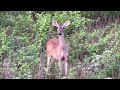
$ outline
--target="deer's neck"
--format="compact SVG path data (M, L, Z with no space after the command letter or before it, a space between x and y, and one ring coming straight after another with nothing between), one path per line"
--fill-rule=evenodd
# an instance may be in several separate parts
M62 35L59 35L59 44L60 46L64 46L65 45L64 34L63 32Z

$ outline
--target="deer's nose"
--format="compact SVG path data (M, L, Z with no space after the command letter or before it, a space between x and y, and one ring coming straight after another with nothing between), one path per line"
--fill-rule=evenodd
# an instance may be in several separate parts
M59 35L62 35L62 33L59 33Z

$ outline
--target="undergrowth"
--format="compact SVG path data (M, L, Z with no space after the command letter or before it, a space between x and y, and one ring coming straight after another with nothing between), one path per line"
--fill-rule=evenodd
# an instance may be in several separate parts
M62 23L67 20L71 20L71 24L65 31L65 39L66 41L69 45L69 61L68 59L69 67L69 74L68 78L71 79L78 79L82 78L87 79L94 79L94 78L98 79L102 79L107 77L116 78L120 78L120 26L118 23L114 22L108 25L104 28L93 29L90 33L87 28L87 26L91 24L94 20L82 16L80 11L68 11L49 13L45 13L43 12L39 14L38 13L36 14L37 18L37 22L34 22L31 16L31 12L30 11L28 12L14 12L0 13L1 18L0 33L0 78L4 78L6 74L4 75L6 68L10 68L7 72L12 76L9 78L16 79L34 79L38 78L40 59L41 61L40 57L41 53L43 53L43 65L44 71L45 73L46 65L46 56L45 45L47 41L49 39L57 36L56 29L51 25L51 21L52 19L56 19ZM51 74L52 76L49 78L58 78L58 68L56 63L52 65ZM92 70L89 70L85 69L84 71L81 69L86 68L91 68L91 65L93 65ZM7 63L5 62L9 62L8 66L4 66L2 65ZM44 50L41 52L41 48ZM94 66L97 64L98 64L98 66ZM93 64L94 61L94 65Z

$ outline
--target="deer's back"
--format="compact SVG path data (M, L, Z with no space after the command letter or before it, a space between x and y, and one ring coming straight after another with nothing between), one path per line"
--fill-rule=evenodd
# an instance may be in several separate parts
M49 54L49 55L54 57L56 59L60 58L64 58L65 54L66 56L67 50L66 52L67 47L66 49L66 43L64 47L60 47L59 44L59 39L55 38L52 38L54 39L50 39L47 43L46 46L47 54Z
M47 42L46 47L47 51L52 49L56 49L57 48L59 44L59 40L56 38L52 38L54 39L51 39Z
M51 55L50 54L52 55L52 54L56 53L57 47L58 49L59 39L55 38L52 38L54 39L50 39L47 43L46 46L47 54Z

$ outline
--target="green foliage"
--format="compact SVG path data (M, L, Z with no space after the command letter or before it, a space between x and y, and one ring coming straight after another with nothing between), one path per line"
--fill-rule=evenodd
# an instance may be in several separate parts
M13 78L15 79L28 78L26 79L34 78L37 74L39 70L38 70L41 52L40 53L40 49L41 47L44 51L42 52L46 55L45 47L46 41L50 39L50 37L55 37L56 35L56 30L54 30L54 28L51 24L51 20L53 19L57 19L60 23L64 23L67 19L71 21L71 25L65 29L65 39L66 41L69 45L69 74L68 78L71 79L75 79L79 78L78 74L78 70L81 65L86 63L90 63L91 61L96 59L97 55L101 55L101 59L96 62L98 64L104 64L104 69L98 69L96 72L86 76L85 78L97 78L99 79L109 77L116 78L120 78L115 75L114 76L115 70L119 72L120 64L120 29L120 25L115 22L110 24L104 28L95 29L94 28L92 32L88 32L88 27L92 22L96 21L96 17L100 15L101 16L111 16L115 15L115 16L119 15L119 11L105 11L107 12L101 11L55 11L37 12L36 14L37 18L37 22L34 22L31 15L32 11L1 11L0 14L0 50L0 78L4 78L2 76L2 68L3 60L7 58L8 59L10 60L11 68L12 68ZM57 79L58 75L58 70L57 63L51 67L53 68L51 72L55 73ZM43 61L45 65L43 66L46 66L46 57L44 57L44 61ZM91 19L87 17L92 17L90 16L94 17L95 18ZM81 63L80 60L84 61ZM12 34L7 34L7 33L11 33Z

